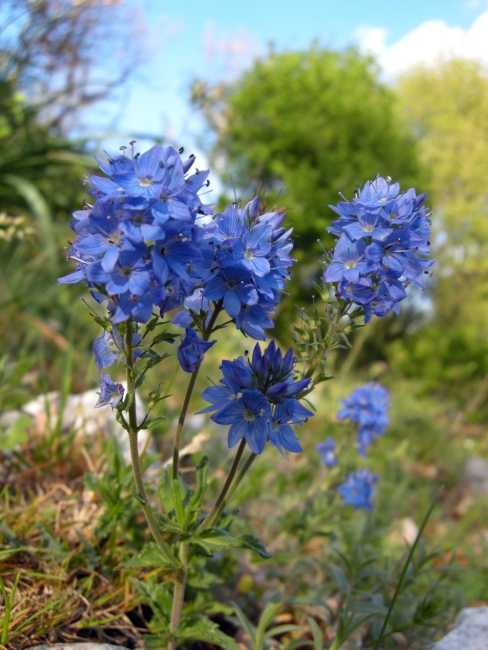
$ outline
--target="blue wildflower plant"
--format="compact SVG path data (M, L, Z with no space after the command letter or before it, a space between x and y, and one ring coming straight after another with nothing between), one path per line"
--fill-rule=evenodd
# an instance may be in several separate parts
M348 420L357 424L357 447L360 454L366 456L367 450L376 436L382 436L389 424L388 414L390 406L390 392L378 382L371 382L357 388L345 399L341 399L342 408L337 413L337 419L342 420Z
M348 335L376 317L397 310L409 284L424 289L423 278L434 262L429 259L430 216L424 207L425 195L411 190L399 195L399 185L378 177L356 193L355 198L332 207L339 216L329 230L339 240L327 259L322 286L315 285L316 298L312 310L299 309L297 322L292 325L296 348L283 353L273 340L264 346L257 342L251 353L221 362L221 379L204 390L202 397L209 405L199 413L210 413L213 422L227 426L228 448L238 447L227 477L215 504L206 511L204 498L208 480L208 457L203 458L196 469L196 485L193 490L183 483L180 471L180 445L198 374L217 339L212 335L231 324L247 337L263 343L273 325L273 317L292 272L292 230L284 227L285 213L280 210L267 211L257 196L242 206L238 200L219 212L203 200L209 184L209 171L194 168L195 156L183 157L183 150L156 145L140 155L132 144L115 156L97 160L103 175L92 175L85 179L90 201L73 214L71 226L75 234L66 257L76 263L75 271L59 279L59 284L85 283L97 306L91 315L103 330L93 345L96 366L101 374L99 398L95 407L111 406L129 438L136 491L155 543L128 565L162 568L175 576L170 623L160 643L173 649L191 637L181 627L186 580L192 563L226 548L246 548L269 558L261 542L249 534L234 539L228 530L218 529L224 509L253 462L271 446L283 455L303 451L296 430L314 415L308 396L318 384L331 378L325 365L330 351L349 345ZM171 354L175 355L182 370L190 375L175 433L172 466L162 468L159 492L164 516L155 511L148 501L138 451L138 432L161 424L165 415L152 416L152 412L168 396L160 387L149 392L145 416L141 420L136 409L137 390L143 385L151 368L163 362ZM375 435L380 435L387 423L387 397L382 388L373 386L343 404L343 414L359 424L359 450L365 452ZM370 507L376 477L360 469L339 490L353 507ZM334 442L330 438L316 447L327 466L337 465ZM208 640L228 648L228 640L208 618L201 629L212 630ZM126 388L111 377L105 371L118 365L125 370ZM367 401L368 417L362 414Z

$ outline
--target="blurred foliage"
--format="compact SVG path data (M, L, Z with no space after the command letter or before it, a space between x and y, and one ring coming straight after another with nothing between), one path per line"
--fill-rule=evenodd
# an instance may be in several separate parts
M234 83L217 85L211 88L200 82L193 87L192 103L201 108L214 137L208 144L212 162L229 190L234 186L238 195L247 198L257 193L265 196L268 210L275 205L287 210L287 223L294 228L296 242L293 254L301 261L293 271L294 282L289 286L291 297L282 311L278 325L281 337L289 335L284 323L296 318L293 304L306 305L310 300L313 276L318 274L320 254L319 238L327 247L333 245L333 238L324 231L336 215L327 205L337 203L339 190L351 199L356 185L374 177L376 173L399 180L405 188L419 182L420 174L414 137L399 122L395 93L378 79L379 69L372 58L363 56L353 49L335 53L315 45L308 51L272 53L257 62ZM234 201L234 196L226 195L225 202Z
M141 39L136 38L134 17L124 6L124 0L4 0L0 12L4 27L0 32L0 68L2 77L9 81L14 81L19 90L27 95L29 104L42 114L42 122L59 133L65 133L67 125L72 125L79 116L80 108L108 97L112 91L123 83L134 70L141 57Z
M483 377L488 371L488 339L487 334L488 304L488 196L485 177L488 166L488 71L477 62L455 59L441 62L434 67L412 69L399 82L398 92L406 125L418 136L420 156L423 165L430 170L429 201L434 205L433 228L433 254L438 260L435 270L435 282L432 292L434 303L433 313L426 327L392 346L391 353L395 368L409 375L422 377L428 388L441 387L466 398L472 391L472 380Z

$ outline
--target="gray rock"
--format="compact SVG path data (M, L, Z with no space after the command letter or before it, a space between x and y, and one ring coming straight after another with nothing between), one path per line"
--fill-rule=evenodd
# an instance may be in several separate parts
M472 490L479 493L484 493L488 494L488 462L478 456L472 456L467 460L464 472L464 481L468 486Z
M477 608L466 608L461 611L456 618L454 625L450 632L440 641L431 646L429 650L488 650L488 607L479 607Z

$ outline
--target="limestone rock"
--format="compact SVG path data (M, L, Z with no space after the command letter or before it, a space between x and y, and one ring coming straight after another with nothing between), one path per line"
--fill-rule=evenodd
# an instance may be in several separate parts
M488 494L488 462L478 456L472 456L467 460L464 472L464 481L468 486L471 489L476 492L481 493Z
M429 650L488 650L488 607L479 607L477 608L466 608L461 611L456 618L454 625L450 632L440 641L431 646Z

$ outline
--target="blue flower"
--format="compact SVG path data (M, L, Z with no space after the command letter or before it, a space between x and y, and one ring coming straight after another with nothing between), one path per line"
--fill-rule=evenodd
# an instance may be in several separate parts
M372 265L370 261L365 258L366 244L361 240L352 242L346 234L343 234L337 243L331 263L325 273L325 278L326 282L336 282L345 279L352 282L357 282L359 278L360 273L365 274L371 269Z
M230 424L228 435L228 448L235 446L243 437L253 452L257 454L261 454L268 439L269 429L269 420L271 416L271 409L267 399L257 390L244 390L237 399L230 401L219 409L217 413L211 416L211 419L220 424Z
M347 399L340 399L343 406L337 413L338 419L343 420L348 419L358 424L358 449L361 454L365 456L368 447L374 439L374 435L382 435L389 424L388 412L390 405L390 395L388 390L379 383L371 382L363 386L356 388Z
M118 332L116 327L111 333L105 330L102 336L96 339L93 344L93 349L95 357L95 362L96 366L99 371L112 365L119 359L120 355L125 352L125 342ZM133 354L134 358L138 358L144 351L139 348L135 348L141 339L141 334L134 334L132 341L134 347Z
M102 374L101 375L102 382L99 382L100 389L99 398L94 408L98 408L109 404L113 408L117 407L121 402L123 398L125 390L121 384L113 382L108 374Z
M233 318L237 317L243 304L250 305L255 305L258 301L258 295L256 290L250 281L251 277L250 271L243 266L237 264L225 268L218 274L209 281L204 291L204 296L211 300L216 301L223 299L223 305L227 313Z
M314 414L293 399L289 399L284 402L275 406L270 426L269 438L271 445L275 446L286 459L284 449L294 453L298 453L302 451L301 445L290 423L302 425L302 421ZM307 413L303 413L301 417L297 417L297 410L294 405L301 407Z
M186 333L182 340L180 345L177 350L177 356L182 369L187 372L192 373L195 371L196 367L200 365L203 360L205 352L216 343L216 340L210 342L204 341L199 338L195 330L191 328L186 328Z
M362 468L354 472L350 472L348 480L338 488L338 492L344 497L344 505L353 505L355 511L361 508L368 510L372 510L372 496L373 498L376 483L379 478L377 474L371 474L370 470L366 468Z
M160 194L165 171L162 163L164 155L164 151L161 146L156 145L139 157L135 157L131 160L127 160L123 170L113 172L113 178L119 186L125 189L129 194L148 197L156 197Z
M334 466L338 463L337 458L335 455L335 449L336 445L334 439L329 437L324 441L316 445L316 449L319 453L323 462L327 466Z
M233 248L234 261L238 262L254 273L258 276L262 277L268 274L271 269L269 261L267 257L271 250L271 246L270 239L272 235L272 228L264 224L255 226L251 231L245 233L241 239L237 240Z

